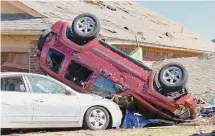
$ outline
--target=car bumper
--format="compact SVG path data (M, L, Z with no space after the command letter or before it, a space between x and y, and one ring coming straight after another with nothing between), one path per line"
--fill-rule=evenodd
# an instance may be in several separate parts
M112 127L119 127L120 126L122 122L122 116L123 118L122 113L122 111L120 110L113 109L115 110L111 109L113 110L108 110L111 112L112 122Z

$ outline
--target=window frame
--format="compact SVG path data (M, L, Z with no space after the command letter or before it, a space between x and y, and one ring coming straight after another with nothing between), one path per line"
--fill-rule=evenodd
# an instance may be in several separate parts
M49 48L49 49L46 56L45 63L45 67L52 72L56 73L54 74L59 74L61 70L62 66L63 62L64 63L66 56L66 55L57 49L55 48ZM47 61L50 50L54 50L54 51L58 52L63 55L63 58L59 67L58 72L56 72L51 69L47 66Z
M14 90L16 91L11 91L3 90L1 89L2 92L13 92L26 93L30 93L29 88L29 87L26 80L23 75L10 75L8 76L4 75L6 76L1 76L1 80L4 78L11 78L16 77L20 77L24 85L25 89L25 91L24 92L18 91Z

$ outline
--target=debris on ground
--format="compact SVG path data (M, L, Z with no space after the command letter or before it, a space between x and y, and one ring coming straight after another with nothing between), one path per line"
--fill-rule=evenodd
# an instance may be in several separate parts
M151 119L147 119L143 117L143 116L139 114L135 114L130 111L127 110L125 114L124 120L123 120L121 128L142 128L149 124L151 124L155 123L155 120Z
M200 111L199 115L204 116L211 116L215 115L215 107L206 107L208 108L204 108L200 109Z

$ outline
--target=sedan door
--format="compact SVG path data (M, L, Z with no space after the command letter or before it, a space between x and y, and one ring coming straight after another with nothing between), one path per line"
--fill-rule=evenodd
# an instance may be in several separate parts
M64 86L55 80L48 77L36 76L25 76L28 80L31 87L31 90L33 94L34 112L34 122L43 124L43 123L47 124L54 123L61 123L65 122L69 123L74 122L78 122L80 117L80 105L77 97L73 94L66 94L66 90Z
M32 121L33 117L33 101L31 93L29 91L28 86L26 86L25 82L22 76L3 76L5 77L1 77L1 105L2 127L5 128L22 128L29 127L29 125Z

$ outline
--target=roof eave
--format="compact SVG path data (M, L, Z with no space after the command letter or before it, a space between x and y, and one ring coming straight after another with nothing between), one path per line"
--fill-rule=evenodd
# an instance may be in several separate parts
M41 33L41 31L26 31L22 30L24 31L1 31L1 35L40 35Z

